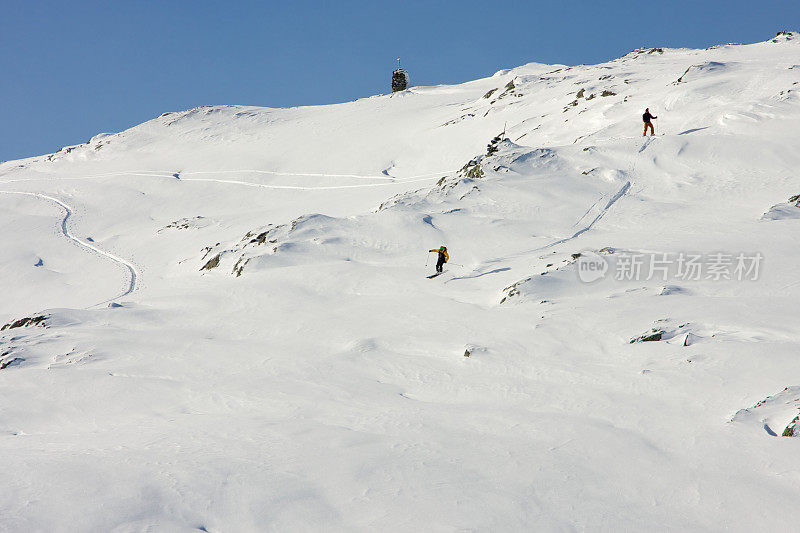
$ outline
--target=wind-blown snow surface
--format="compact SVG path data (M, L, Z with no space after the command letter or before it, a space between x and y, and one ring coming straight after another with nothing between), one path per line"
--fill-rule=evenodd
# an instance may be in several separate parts
M166 114L140 126L50 155L0 164L0 229L3 235L0 323L45 315L43 323L5 329L0 335L0 487L0 529L11 531L660 531L667 530L794 531L800 518L800 439L780 436L800 411L798 207L789 198L800 193L800 35L790 34L753 45L727 45L705 50L640 50L603 65L566 67L531 64L458 86L422 87L334 106L274 109L222 105ZM572 254L590 251L610 259L625 253L762 253L764 258L758 281L612 280L581 284ZM444 243L452 255L445 274L429 281L433 260L425 252ZM657 116L655 138L642 140L640 117L646 106ZM459 172L507 124L506 141ZM663 332L661 342L628 343L653 329Z

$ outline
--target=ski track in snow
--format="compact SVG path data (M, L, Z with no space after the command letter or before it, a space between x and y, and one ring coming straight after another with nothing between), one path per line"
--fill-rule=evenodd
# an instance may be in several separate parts
M176 179L181 181L218 183L270 189L311 190L331 190L396 185L426 181L438 177L443 173L430 173L399 179L387 175L381 176L365 176L350 174L291 173L255 170L192 171L184 173L192 175L198 174L253 173L287 176L301 176L389 180L388 182L351 185L309 187L282 185L271 185L245 181L208 178L180 178L180 172L144 171L113 172L89 176L61 177L54 179L89 180L117 176L135 176ZM20 191L0 191L3 194L14 194L34 197L53 202L65 210L65 215L61 222L61 232L65 237L81 246L107 258L126 268L131 276L127 289L115 296L89 307L95 307L126 296L135 291L139 275L135 265L124 259L81 240L70 233L67 223L73 212L72 208L62 201L54 197L40 193ZM52 177L28 179L6 180L1 183L8 183L43 181L51 181Z
M255 170L228 170L206 171L193 171L187 172L159 170L135 170L131 171L105 173L88 176L68 176L55 178L61 180L90 180L118 176L133 176L175 179L181 181L212 182L270 189L313 190L330 190L373 187L396 185L426 181L454 172L448 171L422 174L403 178L396 178L388 175L376 176L369 176L350 174L295 173ZM247 174L250 173L266 174L279 176L345 178L371 180L383 180L383 183L370 183L359 185L342 185L309 187L285 185L274 185L238 180L231 180L208 178L185 178L180 176L185 175L222 174ZM28 179L5 180L1 183L10 183L44 181L51 181L53 177L43 177Z
M17 191L0 191L3 194L13 194L33 197L52 202L64 209L65 215L61 221L60 228L62 234L68 239L79 245L111 260L127 269L130 275L130 280L127 288L121 293L113 297L89 307L94 307L131 294L136 288L138 277L138 272L134 265L128 261L113 254L83 241L72 234L68 228L68 220L72 216L73 212L72 208L64 202L54 197L40 193Z
M279 185L272 185L236 180L229 180L209 178L187 178L189 179L179 178L181 181L208 182L230 184L271 189L308 190L334 190L355 188L378 187L396 184L415 183L413 182L427 181L433 179L431 176L427 178L410 179L400 182L400 181L385 183L374 183L359 185L350 185L328 186L310 187Z
M549 249L573 240L592 229L596 223L602 219L609 211L630 189L632 185L632 181L627 181L611 198L594 219L586 226L574 233L570 236L555 240L543 246L528 250L506 257L494 259L487 262L490 266L494 264ZM469 279L487 274L489 272L484 272L476 276L453 278L456 279ZM584 214L579 221L584 219L587 214ZM588 213L592 209L597 202L586 212Z
M537 252L551 248L575 239L576 238L592 229L595 224L606 215L613 206L619 200L631 189L632 181L628 180L616 194L614 194L597 216L585 227L576 232L572 236L557 240L527 253ZM637 155L645 151L653 141L654 137L648 137L638 151ZM631 164L630 175L634 175L636 170L636 159L634 158ZM576 224L583 220L589 212L593 209L597 202L595 202L579 220Z
M627 181L625 185L612 197L598 215L585 227L576 232L572 236L557 240L539 248L534 249L530 252L535 252L545 250L572 240L578 237L592 228L611 208L616 202L630 190L632 184L631 181Z
M609 211L623 196L629 192L632 186L633 182L629 179L610 199L594 219L586 226L574 233L570 236L558 239L540 247L515 254L509 257L495 259L487 262L491 265L496 263L549 249L573 240L592 229ZM637 152L637 156L646 150L654 140L653 136L647 138ZM588 209L575 224L576 225L586 218L586 217L602 198L602 197L593 204ZM636 171L636 158L634 157L631 163L629 176L633 176ZM487 273L483 272L475 276L467 276L453 279L470 279L473 277L479 277Z
M381 176L368 176L351 174L303 173L237 169L233 170L199 171L139 170L105 173L88 176L60 177L55 179L90 180L118 176L133 176L174 179L186 182L202 182L228 184L259 188L285 190L332 190L373 187L411 183L426 181L455 171L450 171L422 174L398 179L388 174L387 168ZM246 181L210 178L185 178L181 175L228 174L247 174L250 173L263 174L279 176L344 178L385 180L381 183L310 187L286 185L272 185ZM62 233L79 244L111 259L127 268L132 276L128 290L115 297L96 304L100 305L129 294L136 290L137 272L133 265L114 255L87 244L72 236L66 228L66 221L72 213L68 206L55 198L36 193L0 191L13 194L25 194L47 199L57 203L66 210L67 214L62 222ZM624 186L608 201L606 205L590 223L570 236L556 240L543 246L517 254L513 257L539 252L568 242L591 230L598 221L603 218L615 203L630 190L632 183L628 180ZM50 181L52 177L2 181L6 183L37 181ZM639 155L645 151L654 139L649 136L638 151ZM579 224L602 198L601 196L574 225ZM484 276L487 272L476 275L453 278L453 280ZM489 262L495 264L500 259Z

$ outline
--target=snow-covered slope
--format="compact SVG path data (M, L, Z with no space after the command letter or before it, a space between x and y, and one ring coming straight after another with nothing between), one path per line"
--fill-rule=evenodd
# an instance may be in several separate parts
M45 156L0 164L0 219L5 257L0 270L0 398L0 451L3 457L0 529L12 531L631 531L672 530L793 531L798 521L800 439L792 438L800 409L798 236L800 180L800 34L783 33L761 44L719 46L706 50L644 49L605 64L572 67L531 64L462 85L422 87L333 106L277 109L219 105L163 115L137 127ZM452 256L443 275L428 280L435 257L426 251L444 244ZM641 115L647 106L657 117L655 138L641 138ZM701 276L685 275L690 257L697 257Z

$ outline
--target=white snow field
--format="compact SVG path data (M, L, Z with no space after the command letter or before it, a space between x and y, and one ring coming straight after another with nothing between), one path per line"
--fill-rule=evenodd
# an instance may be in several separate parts
M783 33L762 43L690 49L642 49L605 64L570 67L530 64L463 85L422 87L337 105L283 109L217 105L163 115L139 126L52 154L0 164L0 228L4 250L0 270L0 441L0 530L18 532L485 531L797 531L800 525L800 427L793 428L800 410L800 206L800 140L800 33ZM451 258L443 275L429 280L438 246L447 245ZM642 114L647 106L656 117L654 138L642 139ZM699 255L700 276L686 275L686 254ZM586 284L591 269L607 265L605 277ZM654 257L672 270L653 269ZM646 260L640 273L626 268Z

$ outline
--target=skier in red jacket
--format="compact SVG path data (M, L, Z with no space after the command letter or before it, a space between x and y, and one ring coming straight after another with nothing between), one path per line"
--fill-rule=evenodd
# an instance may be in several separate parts
M647 136L648 127L651 132L651 136L655 135L654 134L654 128L651 119L657 119L657 117L650 114L648 107L643 115L644 127L644 131L643 136Z

